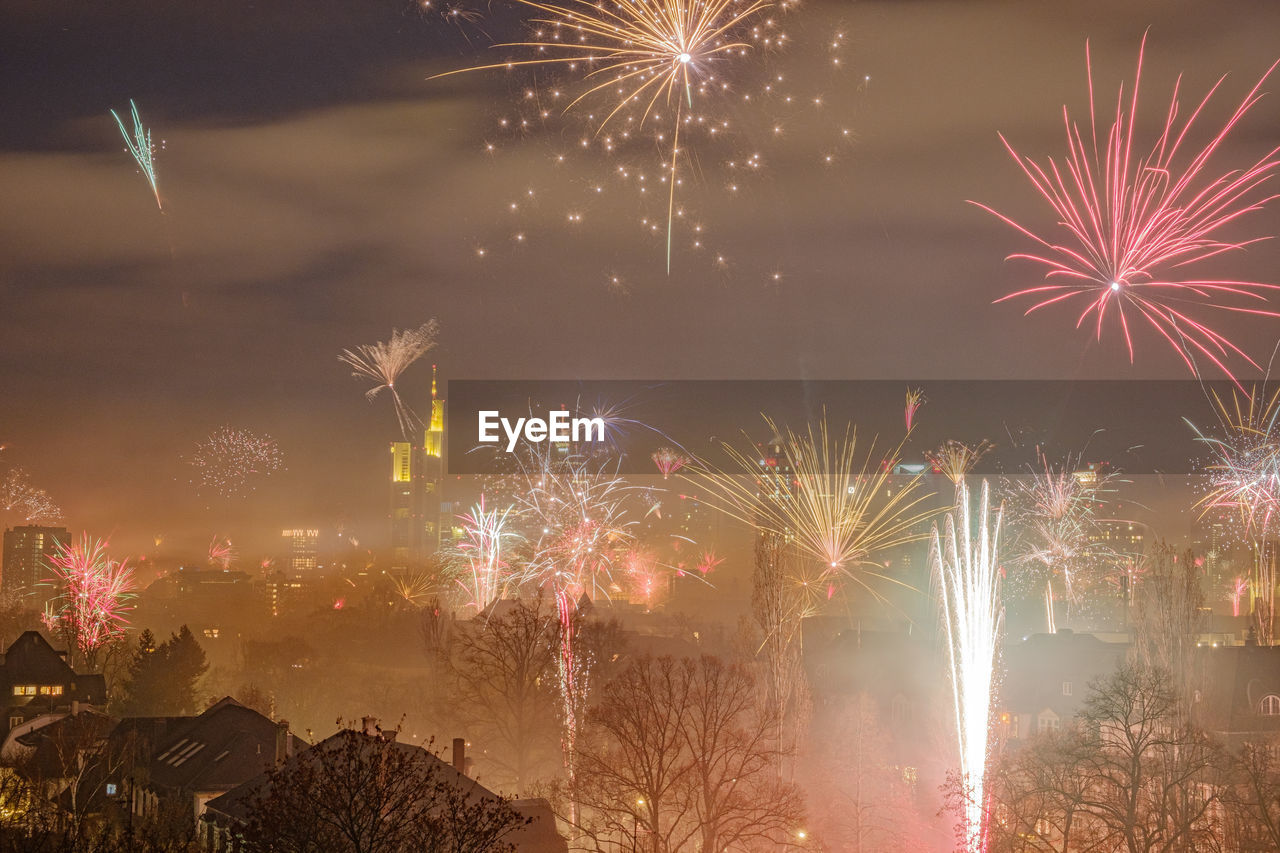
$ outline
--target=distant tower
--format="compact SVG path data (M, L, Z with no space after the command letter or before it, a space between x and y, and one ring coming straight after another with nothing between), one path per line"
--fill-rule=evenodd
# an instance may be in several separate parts
M0 591L7 597L18 597L28 607L40 610L58 593L53 585L46 583L52 576L49 566L49 559L58 553L61 545L70 541L70 532L63 527L17 526L3 533L3 565L0 574Z
M434 364L431 391L431 414L420 445L414 442L398 441L391 443L392 464L390 513L393 560L392 568L402 570L422 563L447 543L450 526L446 523L449 507L442 497L445 427L444 400L438 396L437 368Z
M319 530L314 528L296 528L282 530L282 536L286 541L288 549L287 562L289 570L294 572L315 570L318 566L319 538Z

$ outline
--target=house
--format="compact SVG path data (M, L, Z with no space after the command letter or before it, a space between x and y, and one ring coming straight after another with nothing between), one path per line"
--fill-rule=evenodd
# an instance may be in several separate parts
M1018 642L1007 644L1003 652L1005 673L999 688L996 712L998 738L1006 743L1024 740L1041 731L1060 729L1069 723L1082 708L1091 684L1113 673L1126 657L1129 647L1126 643L1106 642L1093 635L1062 629L1052 634L1034 634Z
M287 723L274 721L226 696L197 717L124 719L113 735L115 741L134 740L137 759L131 769L124 770L108 782L108 789L120 792L136 816L154 816L163 808L171 808L194 821L202 816L206 803L279 764L295 753L301 741L289 732Z
M0 665L0 695L3 699L5 711L0 720L0 729L5 735L40 717L50 721L71 712L73 706L104 706L106 699L105 679L101 674L77 674L67 662L66 653L55 650L38 631L26 631L7 648Z
M1235 646L1202 646L1194 649L1192 712L1195 723L1223 743L1233 748L1246 744L1280 744L1280 646L1260 646L1252 642Z
M310 770L318 770L327 780L344 775L333 771L336 765L357 773L364 756L375 755L372 764L377 765L377 750L389 750L424 761L433 783L443 783L464 791L466 803L482 799L499 799L497 795L466 775L465 744L461 738L454 741L452 763L446 762L424 748L396 740L396 731L382 731L371 718L365 718L363 731L344 729L311 747L287 759L284 766L304 774ZM220 852L236 850L238 829L250 821L255 799L270 795L272 779L264 772L205 804L203 841L206 849ZM510 805L529 822L502 839L515 846L516 853L567 853L567 842L556 830L554 813L546 799L510 800ZM364 792L351 787L344 792L348 797L358 797ZM341 779L335 796L343 796ZM404 797L405 791L396 791L395 798ZM397 808L413 808L413 804L403 804Z

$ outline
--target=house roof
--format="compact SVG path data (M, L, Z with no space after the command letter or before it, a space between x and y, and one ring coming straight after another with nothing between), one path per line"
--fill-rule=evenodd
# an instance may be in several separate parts
M1194 651L1196 692L1193 711L1201 725L1209 731L1234 734L1255 733L1280 734L1280 716L1264 716L1259 713L1262 698L1268 695L1280 695L1280 646L1243 645L1239 646L1199 647Z
M69 683L75 678L75 674L62 653L56 651L38 631L26 631L9 646L0 665L0 677L9 684L22 683Z
M1020 642L1008 644L1003 653L1005 675L999 688L1000 704L1003 709L1020 714L1038 714L1051 709L1061 720L1069 720L1076 715L1088 694L1089 685L1113 672L1124 659L1128 649L1128 644L1105 642L1092 635L1063 629L1053 634L1033 634ZM1067 683L1071 685L1069 694L1064 691Z
M150 763L150 782L158 787L206 792L227 791L275 765L280 736L288 739L283 745L288 753L293 736L282 730L283 726L227 697L196 717L171 719L158 727L164 733L154 740Z

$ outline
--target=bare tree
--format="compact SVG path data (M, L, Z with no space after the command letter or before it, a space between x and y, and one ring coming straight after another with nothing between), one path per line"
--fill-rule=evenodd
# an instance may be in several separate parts
M483 744L486 757L513 791L525 793L543 770L557 763L557 699L555 669L556 619L539 598L527 603L519 602L500 617L476 620L456 633L457 652L452 665L458 700L467 710L467 718L474 739Z
M686 850L715 851L777 846L795 839L804 815L797 789L776 779L776 725L749 669L704 656L695 660L637 658L603 688L580 754L581 793L584 812L594 821L596 834L622 838L637 850L664 853Z

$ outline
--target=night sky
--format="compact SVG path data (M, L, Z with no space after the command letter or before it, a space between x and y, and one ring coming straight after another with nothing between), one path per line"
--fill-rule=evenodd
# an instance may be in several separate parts
M342 350L437 316L443 328L438 349L405 374L404 390L422 411L433 360L449 378L1063 379L1183 377L1185 368L1159 339L1140 333L1135 368L1117 336L1093 345L1064 310L1022 319L1020 307L991 300L1038 279L1033 268L1002 260L1026 242L965 199L979 199L1043 229L1052 219L999 144L999 131L1033 157L1062 152L1061 104L1085 115L1085 39L1091 40L1099 107L1109 111L1149 26L1144 117L1159 122L1175 75L1184 72L1184 109L1222 73L1231 74L1208 119L1221 120L1280 52L1280 6L1267 2L811 2L786 17L791 49L740 66L743 91L778 73L799 99L821 96L823 106L725 106L735 131L731 145L701 149L679 198L707 235L701 250L680 230L668 276L663 239L639 224L654 208L610 176L619 165L655 174L661 151L640 143L615 156L576 150L582 127L566 116L522 137L499 124L518 116L522 83L498 71L428 80L430 74L500 58L487 45L516 31L499 16L460 30L399 0L182 4L142 0L126 4L5 2L0 44L0 443L67 509L67 523L141 550L158 531L198 549L216 530L248 538L302 523L330 528L341 519L374 546L384 540L386 442L397 434L388 400L369 402L335 357ZM196 497L180 457L222 423L274 435L289 466L262 494L230 506ZM133 97L155 135L163 215L125 150L107 109L125 110ZM1222 153L1221 163L1250 163L1280 141L1280 76ZM1280 246L1268 242L1216 265L1223 275L1275 281ZM1226 326L1246 350L1265 362L1277 338L1275 322L1244 321ZM759 151L764 166L731 198L725 161ZM1280 234L1280 205L1253 217L1243 234ZM834 32L846 34L838 73L823 48Z

